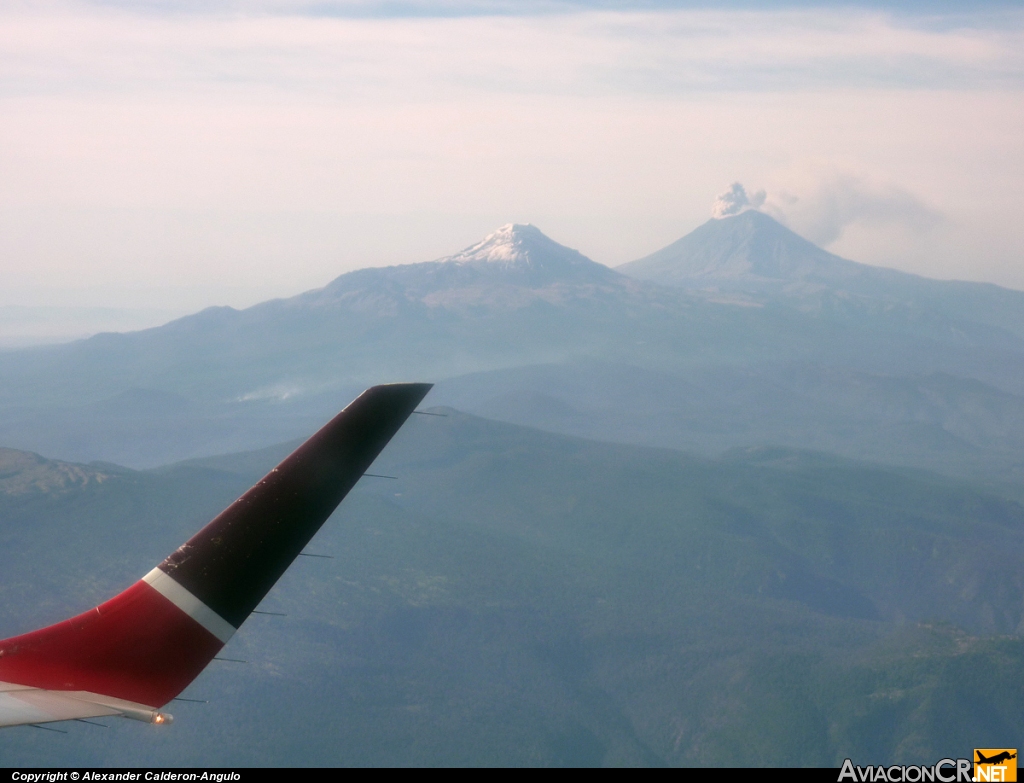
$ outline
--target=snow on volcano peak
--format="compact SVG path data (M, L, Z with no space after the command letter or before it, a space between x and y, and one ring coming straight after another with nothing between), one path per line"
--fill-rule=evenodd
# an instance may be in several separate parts
M442 260L463 264L477 262L493 263L502 266L533 266L543 252L557 248L564 251L566 249L551 240L531 224L510 224L502 226L479 243L471 246L462 251Z
M607 267L592 261L577 251L553 241L533 225L511 223L502 226L479 242L455 254L428 263L448 280L489 280L510 284L534 287L560 283L607 283L622 277Z

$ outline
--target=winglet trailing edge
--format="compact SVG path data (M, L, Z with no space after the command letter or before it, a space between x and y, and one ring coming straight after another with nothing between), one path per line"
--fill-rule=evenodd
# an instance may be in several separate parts
M100 606L56 625L0 642L0 727L116 714L159 724L172 719L159 709L184 690L217 654L290 565L430 390L431 384L391 384L369 388L286 459L141 580Z

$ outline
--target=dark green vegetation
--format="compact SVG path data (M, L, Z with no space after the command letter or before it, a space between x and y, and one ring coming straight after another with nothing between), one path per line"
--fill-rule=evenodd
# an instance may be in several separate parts
M0 764L808 764L929 762L979 746L1015 745L1024 728L1024 645L1018 635L1024 615L1024 507L964 483L787 449L746 449L712 461L665 450L597 443L486 421L448 410L448 417L413 417L374 468L399 480L365 478L309 548L336 559L301 558L261 607L288 617L252 616L225 653L249 664L215 663L185 695L211 704L177 703L175 725L160 728L118 720L111 730L71 723L65 736L26 727L0 731ZM196 461L142 473L102 466L71 466L0 452L0 635L10 635L94 604L139 577L289 450L280 446L260 453Z
M778 445L827 451L870 461L920 467L1004 487L1024 484L1024 398L974 380L943 373L915 376L890 376L806 363L696 368L682 376L619 364L583 361L572 363L526 366L475 374L440 382L432 399L486 417L584 437L681 449L712 455L737 447Z

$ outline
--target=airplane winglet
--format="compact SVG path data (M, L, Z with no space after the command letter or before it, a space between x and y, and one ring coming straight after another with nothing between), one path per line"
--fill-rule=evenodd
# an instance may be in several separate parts
M170 722L158 709L182 692L223 647L315 534L430 390L431 384L389 384L368 389L223 512L142 579L114 598L83 614L39 631L0 641L0 682L8 685L0 702L0 726L45 722L34 708L32 721L15 716L15 707L24 703L64 705L52 713L81 718L115 714L158 722ZM4 700L14 705L5 718Z
M429 384L397 384L370 388L167 559L157 568L230 626L236 629L258 604L366 470L431 388ZM218 638L229 629L222 625L210 629Z

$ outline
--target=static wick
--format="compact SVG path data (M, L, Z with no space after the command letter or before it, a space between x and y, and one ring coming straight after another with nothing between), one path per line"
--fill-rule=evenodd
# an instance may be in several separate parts
M83 719L72 719L76 721L76 722L80 722L91 725L105 728L109 728L109 726L95 722Z
M193 703L198 703L205 704L209 703L208 700L202 700L179 697L177 697L171 700L177 701Z
M284 613L272 612L256 610L253 610L252 613L256 614L274 616L288 616Z
M394 476L380 474L364 473L363 476L372 477L391 479L398 480L398 477Z
M54 732L59 733L67 734L69 732L62 730L36 724L26 724L35 728Z
M311 557L318 558L333 559L335 556L319 554L303 553L299 553L299 556Z
M242 663L248 663L247 661L239 659L235 659L219 657L215 657L213 660Z
M447 414L436 413L423 411L413 411L414 414L423 415L442 417L447 417Z

